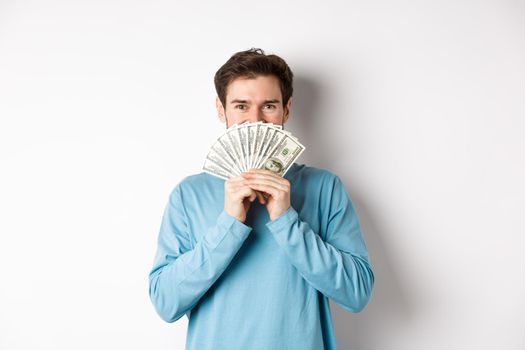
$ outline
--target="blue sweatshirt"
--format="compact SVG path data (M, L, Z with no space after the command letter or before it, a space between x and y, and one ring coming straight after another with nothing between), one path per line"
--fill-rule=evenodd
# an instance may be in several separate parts
M224 212L224 180L204 173L187 177L177 185L171 193L163 215L153 267L149 275L149 295L158 315L167 322L174 322L186 314L189 319L186 348L192 350L222 349L227 350L295 350L337 349L328 297L349 312L358 312L368 303L373 288L374 277L356 213L340 179L328 171L294 163L285 176L291 182L291 207L274 221L270 220L265 206L253 201L244 224Z

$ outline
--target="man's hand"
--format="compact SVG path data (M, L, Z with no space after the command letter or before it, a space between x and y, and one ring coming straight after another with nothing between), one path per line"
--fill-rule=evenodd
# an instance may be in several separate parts
M224 202L224 209L226 213L244 223L246 219L246 216L252 202L258 197L261 204L263 204L264 198L254 190L247 185L247 180L239 175L238 177L231 178L225 181L224 190L225 197Z
M241 178L246 179L245 185L249 188L253 190L262 192L268 195L267 199L264 202L260 200L261 204L266 204L270 219L274 220L286 211L287 211L290 206L290 184L288 180L277 175L271 171L259 169L250 169L249 171L241 174Z

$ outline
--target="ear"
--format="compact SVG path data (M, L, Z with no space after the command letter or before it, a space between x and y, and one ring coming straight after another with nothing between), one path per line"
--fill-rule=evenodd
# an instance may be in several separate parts
M288 119L291 111L292 101L292 97L290 97L286 105L285 107L284 105L283 123L284 124Z
M218 115L219 118L222 123L224 123L226 122L225 117L225 113L223 105L218 96L216 98L216 107Z

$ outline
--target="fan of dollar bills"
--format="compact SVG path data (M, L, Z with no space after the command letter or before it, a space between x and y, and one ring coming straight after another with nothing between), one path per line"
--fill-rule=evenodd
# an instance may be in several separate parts
M212 175L225 179L237 176L243 172L253 168L270 170L280 176L284 175L305 148L290 132L283 130L280 125L260 122L246 122L239 125L235 124L228 128L224 134L217 139L210 149L203 166L203 170Z

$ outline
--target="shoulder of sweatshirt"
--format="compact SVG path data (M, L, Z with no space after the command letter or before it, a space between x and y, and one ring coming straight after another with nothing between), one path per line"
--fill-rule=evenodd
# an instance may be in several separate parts
M328 184L332 185L336 181L340 181L337 175L331 171L327 169L310 166L303 164L294 164L294 166L291 170L289 175L284 176L292 182L300 181L313 182L319 184Z

